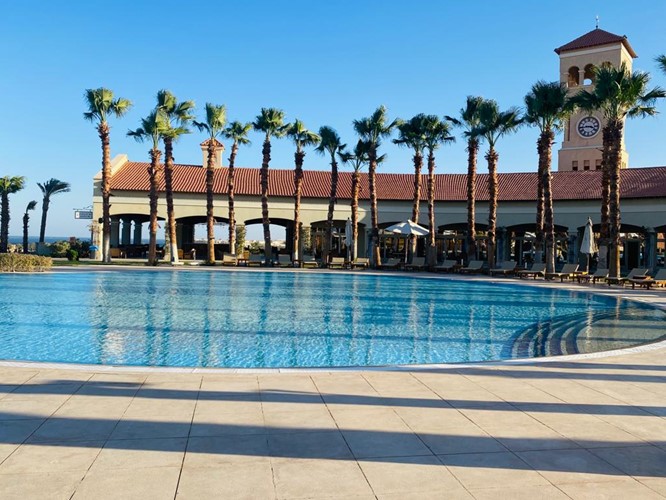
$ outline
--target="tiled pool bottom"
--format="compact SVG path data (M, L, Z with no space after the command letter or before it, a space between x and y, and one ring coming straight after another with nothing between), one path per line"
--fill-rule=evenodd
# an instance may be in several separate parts
M624 299L575 291L482 281L423 279L412 276L366 275L339 273L176 271L123 271L60 273L37 275L0 275L0 359L114 365L180 367L270 368L368 366L474 362L548 355L594 352L631 346L660 339L666 333L665 312Z

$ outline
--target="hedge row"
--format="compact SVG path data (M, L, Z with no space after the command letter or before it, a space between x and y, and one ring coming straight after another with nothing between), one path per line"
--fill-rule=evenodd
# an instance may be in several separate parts
M0 254L0 272L44 272L52 267L52 260L50 257L46 257L34 255L15 253L8 253L4 254Z

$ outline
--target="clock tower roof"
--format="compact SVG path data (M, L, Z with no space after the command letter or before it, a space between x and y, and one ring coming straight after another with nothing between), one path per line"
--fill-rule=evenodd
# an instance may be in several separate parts
M558 55L565 52L589 48L611 44L622 43L632 58L636 58L637 55L629 43L627 37L624 35L620 36L597 28L577 38L566 44L559 47L554 50Z

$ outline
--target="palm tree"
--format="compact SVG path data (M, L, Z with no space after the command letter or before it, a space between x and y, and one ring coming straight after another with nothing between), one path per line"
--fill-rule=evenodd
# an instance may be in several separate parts
M663 73L666 73L666 55L659 55L655 59L660 69Z
M29 211L34 210L38 202L33 200L29 202L26 208L23 218L23 253L26 254L28 253L28 237L29 221L30 217L29 215Z
M483 101L483 97L468 96L466 102L466 106L460 109L459 118L447 116L444 117L456 126L463 127L463 134L467 141L468 164L467 181L467 225L466 252L469 260L473 260L476 255L476 232L475 209L476 167L479 148L482 137L475 133L480 123L478 110Z
M413 203L411 220L418 224L419 220L421 189L421 172L423 164L423 151L425 147L426 134L425 125L425 114L419 114L406 121L400 121L397 126L399 137L393 141L396 145L410 147L414 152L413 160L414 170L414 180ZM410 238L410 252L408 257L410 262L416 251L416 238L412 235Z
M296 261L300 259L300 231L301 227L300 218L301 191L303 175L303 165L305 154L303 148L306 146L313 146L319 144L323 138L313 132L309 131L301 121L297 119L292 124L288 125L286 133L293 141L296 146L296 151L294 155L295 160L294 179L294 197L295 201L294 208L293 252L293 260Z
M351 193L351 219L352 231L351 260L356 259L357 255L358 227L358 213L361 173L361 169L368 161L368 144L359 139L352 153L344 151L338 153L339 158L344 163L349 164L353 167ZM384 156L377 159L378 163L384 160Z
M484 136L489 148L485 156L488 166L489 175L488 179L489 201L488 229L487 244L488 262L491 268L495 266L496 238L497 206L498 195L497 188L498 184L497 167L499 156L495 148L498 140L504 136L513 132L520 126L521 122L518 109L514 107L502 112L499 109L497 102L493 100L483 100L478 109L479 126L472 130L472 135Z
M111 223L110 218L110 182L111 178L110 161L110 128L107 121L108 116L123 117L133 104L127 99L114 97L113 91L105 88L96 89L86 89L85 94L85 99L88 109L84 114L84 118L96 124L98 133L102 144L102 206L103 212L102 219L103 229L102 260L107 263L111 261L110 250Z
M227 127L223 133L225 137L232 140L233 142L229 159L229 163L227 180L228 194L228 201L229 237L230 253L236 255L236 225L234 207L235 160L238 152L239 145L247 145L251 143L247 135L252 128L252 123L242 123L238 121L233 121Z
M435 157L435 151L440 145L455 142L455 138L450 135L450 125L446 122L441 120L435 115L428 115L423 118L425 134L425 147L428 152L428 197L429 219L429 243L427 255L428 266L433 268L436 264L436 235L435 212L435 170L436 166Z
M127 135L134 138L140 142L150 141L152 147L149 151L150 159L150 166L148 169L150 184L149 197L150 210L149 229L149 242L148 265L158 265L156 237L157 233L158 199L158 176L162 169L160 164L161 152L159 148L159 142L163 134L167 128L165 117L163 113L156 109L151 112L147 117L141 120L141 127L133 131L128 131Z
M331 160L331 182L328 209L325 241L324 243L323 262L328 262L330 252L332 244L332 240L334 213L334 209L337 198L338 174L338 164L335 157L344 151L347 145L342 143L338 134L332 127L324 126L319 129L321 141L316 151L322 155L328 153Z
M372 240L371 261L374 267L380 265L381 259L379 244L379 234L377 204L376 181L376 171L378 163L378 150L381 144L381 139L389 137L398 123L397 119L387 124L386 109L382 104L370 117L368 117L353 121L353 125L356 132L359 136L368 146L369 180L369 184L371 207Z
M10 216L9 195L17 192L21 190L25 187L25 177L21 176L12 177L7 176L0 178L0 253L6 253L8 248L8 237Z
M177 97L167 90L160 90L157 95L157 109L164 114L166 129L161 136L164 143L164 151L165 161L164 168L165 194L167 205L167 233L170 250L170 259L172 264L178 264L178 252L173 195L173 167L174 163L173 152L173 143L181 136L190 132L186 125L195 117L191 114L195 106L193 101L178 102Z
M284 124L284 111L274 108L262 108L260 115L258 115L253 123L254 130L265 134L262 151L261 186L262 219L264 238L264 243L265 265L270 267L271 261L271 246L270 223L268 205L269 170L271 147L271 137L279 138L285 135L287 128Z
M610 247L609 277L619 277L620 269L621 224L620 201L620 170L622 166L622 146L624 123L626 118L653 116L658 112L654 106L657 99L666 97L666 92L658 87L648 89L650 78L648 73L636 71L631 73L624 63L618 68L607 64L594 69L595 83L593 90L583 90L572 98L575 105L587 113L600 112L604 119L603 140L602 168L606 173L609 194L608 211L608 235Z
M44 183L37 183L43 195L41 224L40 228L39 243L44 243L47 218L51 196L62 193L70 192L70 185L69 183L53 178Z
M537 255L541 251L545 240L546 271L550 273L555 271L555 244L551 165L552 161L552 147L555 137L555 131L562 130L567 119L571 113L571 107L567 94L567 86L561 83L539 81L532 86L531 90L525 97L526 110L524 120L528 124L539 128L540 134L537 143L537 150L539 158L538 171L538 192L536 245Z
M207 153L206 182L207 210L207 264L211 265L215 265L215 242L214 225L215 221L214 212L214 192L215 150L218 142L216 138L223 133L226 122L226 109L224 105L215 105L210 103L206 103L206 122L192 121L199 131L204 131L208 134Z

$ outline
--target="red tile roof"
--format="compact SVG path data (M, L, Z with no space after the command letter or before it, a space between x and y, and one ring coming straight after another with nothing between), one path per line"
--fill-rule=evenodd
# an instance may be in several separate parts
M199 146L208 146L211 140L210 138L209 138L199 144L201 145ZM222 143L216 139L215 140L215 145L216 147L220 147L224 149L224 147L223 143Z
M560 47L556 48L555 51L558 55L564 52L618 43L622 43L633 58L637 57L626 36L617 35L597 28Z
M553 172L553 196L555 200L595 200L601 198L601 172L597 171ZM621 197L626 198L645 198L666 197L666 167L623 169L621 175ZM537 173L499 173L499 200L504 201L531 201L536 199ZM148 162L127 162L111 178L111 189L118 191L149 191ZM377 173L377 192L379 200L411 200L413 191L413 174ZM176 164L174 168L174 191L184 193L205 193L205 169L200 166ZM466 174L436 174L435 198L439 201L466 201ZM330 171L304 170L302 196L312 198L328 198L330 189ZM237 195L260 195L260 170L256 168L236 168L235 184ZM269 196L293 197L293 170L269 169ZM347 199L351 197L351 172L343 171L339 174L338 198ZM227 167L215 169L214 191L219 195L227 192ZM478 201L488 200L487 174L478 174L476 196ZM360 199L369 199L367 173L362 173ZM422 197L426 198L427 175L422 177ZM163 178L159 189L164 190Z

